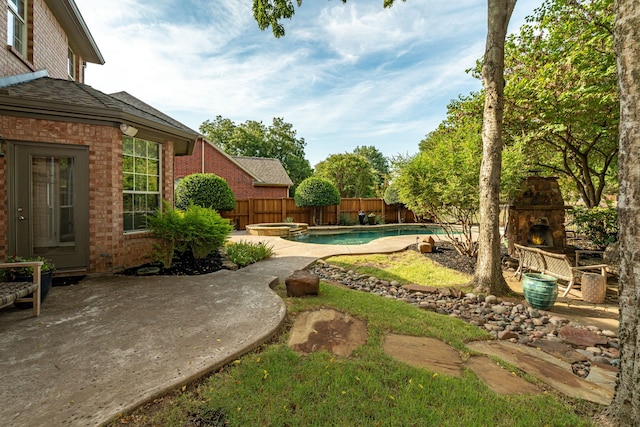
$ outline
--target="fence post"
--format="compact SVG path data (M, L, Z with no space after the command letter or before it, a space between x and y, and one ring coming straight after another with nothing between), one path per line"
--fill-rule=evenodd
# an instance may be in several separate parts
M249 224L253 224L254 222L254 217L253 200L254 199L250 198L248 200L248 222Z
M286 200L287 199L283 198L281 200L281 210L282 212L281 217L281 221L284 222L286 221L287 213Z

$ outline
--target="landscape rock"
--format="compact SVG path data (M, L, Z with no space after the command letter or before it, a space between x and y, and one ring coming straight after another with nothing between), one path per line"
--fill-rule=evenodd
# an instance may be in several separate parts
M319 291L319 277L305 270L295 270L292 274L285 278L285 282L287 293L287 297L299 297L311 295L318 295Z

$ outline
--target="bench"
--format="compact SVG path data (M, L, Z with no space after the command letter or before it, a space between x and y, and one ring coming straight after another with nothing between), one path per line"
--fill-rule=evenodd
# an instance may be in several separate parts
M606 269L608 265L602 264L583 266L573 266L570 260L566 254L560 254L545 251L541 249L514 244L515 249L519 259L519 265L514 275L520 279L525 271L533 271L552 276L556 278L568 282L562 295L564 298L576 283L580 283L581 273L600 270L600 274L606 279L607 275Z
M33 302L33 313L36 317L40 315L41 271L43 261L31 261L27 262L0 263L0 269L8 269L24 267L33 267L33 282L0 282L0 308L6 307L16 302ZM31 297L25 298L31 293Z

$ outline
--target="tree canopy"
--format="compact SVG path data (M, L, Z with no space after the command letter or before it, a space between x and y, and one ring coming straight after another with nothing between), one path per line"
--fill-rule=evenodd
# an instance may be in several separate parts
M327 179L335 185L341 197L348 198L366 198L373 197L374 193L374 185L376 177L375 172L370 162L360 155L352 153L344 153L331 155L316 165L314 175L320 177Z
M370 164L375 172L374 183L376 196L381 196L384 194L385 184L389 177L390 169L389 160L374 146L365 146L357 146L353 151L354 154L359 155L366 159Z
M528 159L529 168L557 175L570 183L576 198L582 198L588 207L597 206L607 185L615 190L617 170L619 107L615 58L612 39L613 23L613 0L547 0L517 33L509 37L505 49L505 144L520 144Z
M271 126L266 126L261 122L250 120L238 125L229 119L218 116L213 121L207 120L201 124L200 130L208 139L230 155L272 158L279 159L294 184L292 188L293 193L300 182L311 175L312 171L309 161L305 159L305 150L306 143L304 138L296 138L297 133L293 128L292 124L285 122L283 118L274 117Z

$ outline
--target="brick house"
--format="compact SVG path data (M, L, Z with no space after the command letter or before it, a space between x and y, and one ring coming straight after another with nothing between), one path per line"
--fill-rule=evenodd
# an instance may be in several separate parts
M26 257L41 256L52 259L61 274L77 274L110 272L144 263L150 258L153 240L144 228L144 215L158 207L162 199L173 200L173 156L191 154L199 134L125 92L108 95L84 84L85 62L103 64L104 60L73 0L7 0L6 16L0 16L0 37L8 43L0 52L0 260L12 254Z
M174 164L174 176L177 180L194 173L213 173L223 178L228 182L237 200L244 200L254 198L289 198L289 189L293 184L282 164L278 159L240 156L231 156L208 140L202 138L197 142L192 155L188 156L176 157Z

